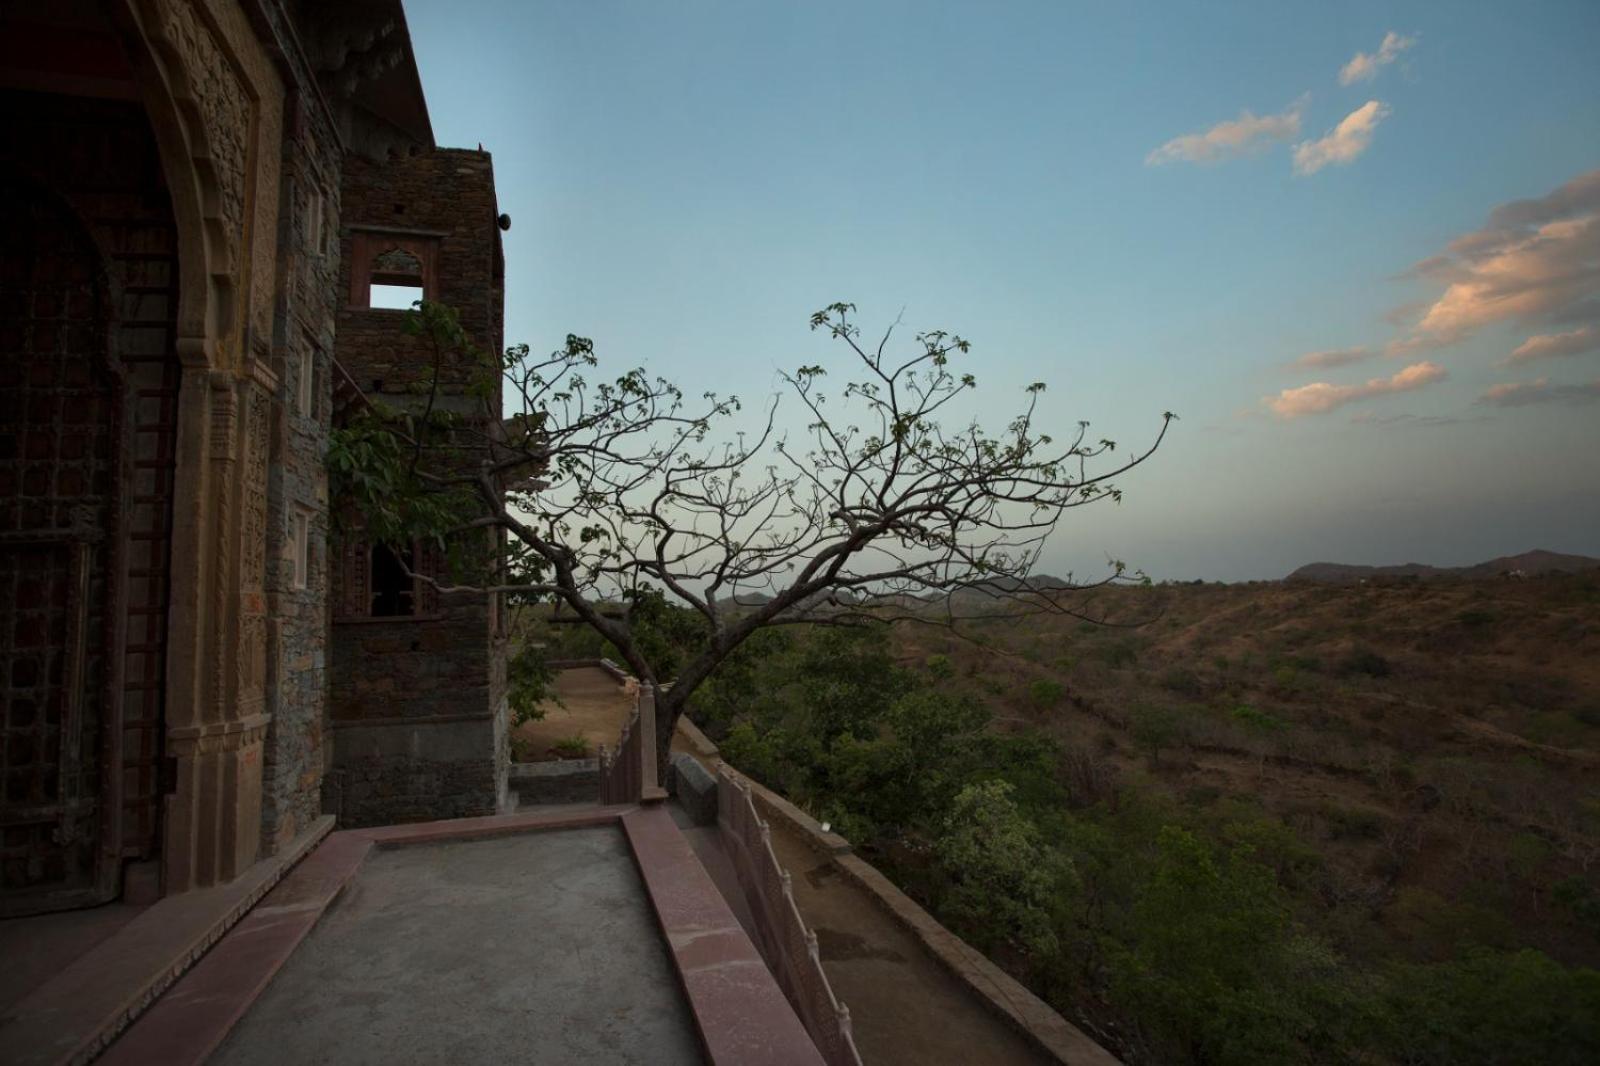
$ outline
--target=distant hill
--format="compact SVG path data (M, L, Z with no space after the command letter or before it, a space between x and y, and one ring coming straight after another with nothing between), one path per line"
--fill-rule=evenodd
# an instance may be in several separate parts
M1328 583L1352 583L1378 577L1412 577L1424 579L1447 577L1483 579L1516 573L1527 576L1561 572L1578 572L1600 568L1600 558L1560 553L1537 549L1522 554L1499 557L1473 566L1446 568L1417 563L1380 566L1369 566L1319 562L1302 566L1287 576L1286 580Z

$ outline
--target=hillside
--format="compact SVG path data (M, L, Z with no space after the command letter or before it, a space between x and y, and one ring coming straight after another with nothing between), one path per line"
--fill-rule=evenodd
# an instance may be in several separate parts
M1252 809L1294 831L1317 856L1312 906L1341 930L1341 948L1362 957L1444 958L1467 937L1502 948L1535 946L1570 964L1600 964L1600 903L1600 885L1600 582L1590 575L1494 582L1448 577L1426 582L1381 579L1363 586L1274 583L1130 588L1097 595L1093 607L1134 628L1102 627L1066 618L982 625L978 645L920 628L896 628L896 643L903 663L947 655L960 686L984 699L1001 721L1041 726L1064 742L1072 771L1102 801L1133 789L1162 795L1190 810Z
M1381 566L1370 566L1320 562L1302 566L1287 576L1287 581L1309 581L1327 583L1352 583L1379 578L1418 578L1431 579L1453 577L1479 580L1512 576L1527 577L1558 573L1580 573L1600 567L1600 559L1536 549L1518 555L1504 556L1467 567L1443 568L1417 563Z
M1374 578L1363 584L1169 585L1105 589L1066 602L1100 620L1022 613L972 623L964 634L904 621L885 628L787 627L758 634L696 693L691 712L730 761L841 831L861 854L956 931L1131 1064L1239 1062L1592 1062L1600 1049L1600 579L1600 574L1557 574L1520 580ZM688 653L698 641L692 616L667 612L647 635ZM559 626L563 654L601 654L599 638Z

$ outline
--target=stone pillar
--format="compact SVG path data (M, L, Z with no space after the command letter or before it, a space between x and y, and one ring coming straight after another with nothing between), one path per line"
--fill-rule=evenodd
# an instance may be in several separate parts
M254 362L247 376L219 370L205 374L179 420L179 470L199 470L203 476L181 484L175 504L174 557L192 551L199 566L174 566L173 639L169 644L170 677L193 681L193 691L169 694L167 753L176 763L176 789L167 802L165 886L169 893L230 880L252 864L259 854L263 739L269 719L264 704L266 641L264 579L266 540L266 481L270 444L271 406L275 383L267 369ZM207 456L204 462L185 464L193 449Z

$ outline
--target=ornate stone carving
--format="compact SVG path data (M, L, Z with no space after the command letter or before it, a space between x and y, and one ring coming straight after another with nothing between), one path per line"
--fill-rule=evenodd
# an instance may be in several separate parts
M231 261L237 249L244 222L248 160L254 121L254 102L246 90L243 77L218 42L214 33L202 20L194 4L185 0L161 0L161 28L186 73L187 94L203 125L206 138L206 157L214 172L225 231L226 250Z
M240 598L240 627L237 651L237 672L238 694L242 702L260 700L265 680L266 642L265 611L265 562L268 536L267 523L268 466L271 443L271 394L266 390L252 383L246 386L244 457L241 481L240 560L239 582Z
M375 257L372 270L376 274L404 276L412 276L421 279L423 275L423 266L421 260L411 253L399 248L393 248Z
M187 157L188 168L169 155L164 159L180 223L194 228L207 282L204 289L187 282L180 304L179 355L192 365L216 363L239 318L234 298L241 286L241 250L250 195L250 175L259 108L250 84L198 0L131 0L159 68L162 90L169 99ZM191 269L202 268L199 261L185 267L186 277Z

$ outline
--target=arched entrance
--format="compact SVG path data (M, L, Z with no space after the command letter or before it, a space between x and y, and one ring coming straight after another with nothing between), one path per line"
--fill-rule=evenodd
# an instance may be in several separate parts
M30 913L105 901L117 893L120 858L121 529L124 447L121 366L112 351L110 294L105 263L90 234L63 200L33 183L0 176L0 363L0 700L0 768L4 802L0 806L0 914Z

